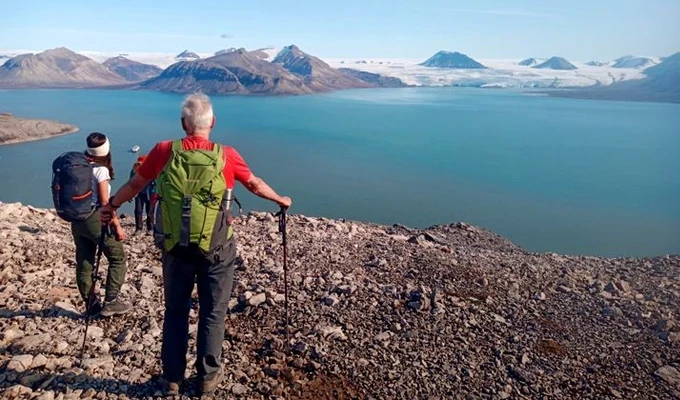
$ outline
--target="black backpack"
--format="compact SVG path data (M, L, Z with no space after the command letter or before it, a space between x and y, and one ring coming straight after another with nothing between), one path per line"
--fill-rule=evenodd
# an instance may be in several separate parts
M54 160L52 166L53 176L51 185L54 206L59 217L69 222L82 221L88 218L93 212L95 208L95 197L92 189L93 171L93 167L88 160L85 154L77 152L67 152L62 154Z

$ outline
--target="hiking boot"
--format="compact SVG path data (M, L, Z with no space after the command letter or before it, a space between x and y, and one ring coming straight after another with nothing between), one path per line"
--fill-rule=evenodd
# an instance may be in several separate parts
M101 315L105 317L127 313L131 309L131 305L121 300L116 298L111 301L106 301L101 311Z
M174 381L170 381L162 377L160 377L159 381L160 389L164 396L175 396L179 395L179 382Z
M222 379L223 371L221 366L212 380L205 380L200 383L200 390L202 394L210 394L214 392L217 388L217 386L221 383Z

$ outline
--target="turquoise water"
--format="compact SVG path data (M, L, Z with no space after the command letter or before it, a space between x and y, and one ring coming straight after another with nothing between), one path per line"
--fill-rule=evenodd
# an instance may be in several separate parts
M411 88L349 91L301 97L214 97L217 124L212 138L236 146L253 170L281 193L294 197L294 212L384 223L399 223L420 227L463 220L493 230L532 251L553 251L562 253L616 256L655 255L680 252L680 105L655 103L613 102L550 98L509 91L451 88ZM158 140L183 136L178 118L182 96L150 92L81 90L34 90L26 91L0 91L0 110L20 116L54 119L80 126L80 133L42 141L0 147L0 201L19 201L40 206L50 206L49 182L51 160L63 151L84 148L84 138L91 131L102 131L111 137L115 165L121 177L113 182L114 189L122 184L136 155L126 152L136 143L146 152ZM238 188L246 210L276 210L270 205Z

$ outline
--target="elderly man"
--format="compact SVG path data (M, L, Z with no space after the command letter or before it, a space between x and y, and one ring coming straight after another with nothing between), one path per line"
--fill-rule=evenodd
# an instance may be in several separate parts
M266 182L252 173L244 160L235 149L213 143L208 139L216 121L210 99L204 94L194 94L185 99L181 112L181 124L187 136L180 140L159 142L150 152L133 177L111 197L107 205L101 208L102 222L107 222L119 207L138 193L152 180L156 179L159 202L159 212L154 235L156 243L163 251L163 278L165 301L165 310L161 356L163 367L162 383L167 394L173 395L179 393L179 385L185 375L188 344L189 315L193 285L197 282L199 301L199 315L196 368L202 393L212 393L222 378L221 357L225 318L232 287L236 249L229 210L235 181L241 182L248 190L285 208L291 207L291 198L278 195Z

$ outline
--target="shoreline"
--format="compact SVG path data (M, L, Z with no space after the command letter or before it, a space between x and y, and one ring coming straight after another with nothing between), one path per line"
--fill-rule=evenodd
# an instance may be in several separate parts
M415 85L407 84L402 87L379 87L347 88L309 93L291 93L287 94L265 93L207 93L212 97L294 97L320 95L351 90L394 89L410 89L431 88L435 89L456 88L467 88L488 90L493 89L501 91L522 91L528 94L544 97L577 99L578 100L611 101L645 103L680 104L680 100L660 95L655 95L632 93L617 94L618 92L613 93L602 87L605 91L593 91L593 87L582 86L554 88L522 87L487 87L475 85ZM178 95L185 95L191 93L183 91L173 91L142 88L138 86L139 82L130 84L80 87L53 86L36 87L32 86L22 87L0 87L2 91L25 90L106 90L141 91L162 93Z
M8 113L0 113L0 146L48 139L65 135L76 133L81 129L74 125L62 123L57 121L16 117Z

